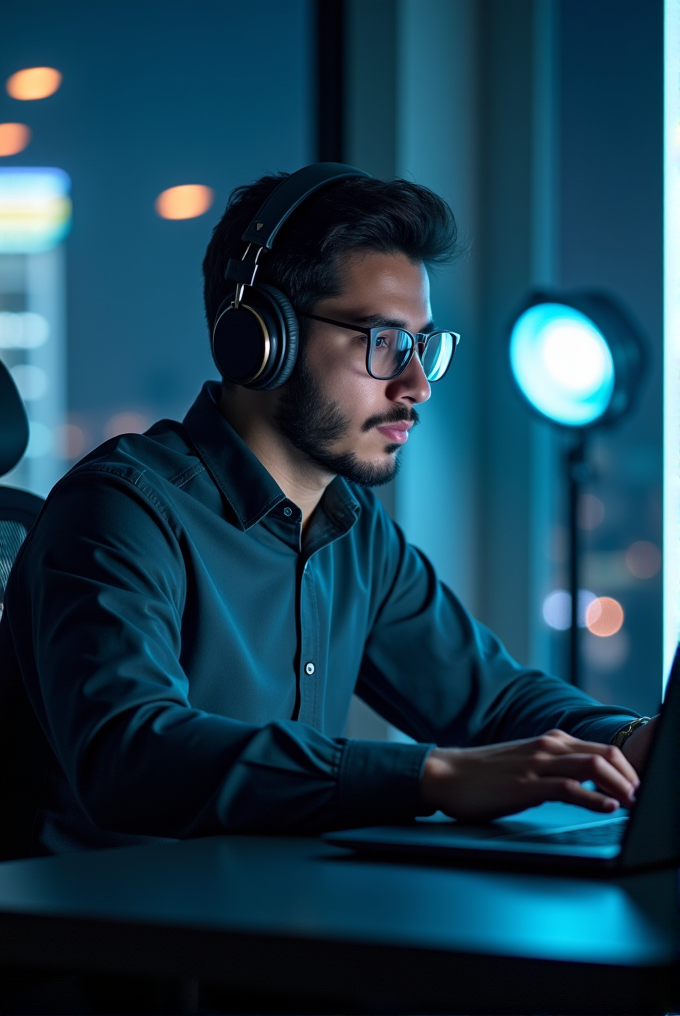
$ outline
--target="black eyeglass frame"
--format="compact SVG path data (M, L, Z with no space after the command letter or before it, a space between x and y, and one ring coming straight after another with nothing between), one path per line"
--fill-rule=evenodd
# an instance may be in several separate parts
M435 383L443 379L450 367L461 337L459 333L444 329L439 329L430 333L412 333L406 329L396 326L383 325L366 328L357 325L307 313L300 313L298 316L334 325L364 334L368 339L366 354L366 369L369 376L376 380L392 380L398 378L408 367L418 346L422 346L422 353L418 354L422 365L422 356L427 345L433 336L446 333L452 335L455 341L449 362L442 375L434 381L428 383ZM372 342L374 336L391 327L406 334L411 338L411 348L406 361L396 373L387 378L375 376L370 369L371 352L373 347Z

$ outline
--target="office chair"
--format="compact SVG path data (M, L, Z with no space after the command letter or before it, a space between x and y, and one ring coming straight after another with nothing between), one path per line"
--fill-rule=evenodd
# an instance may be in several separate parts
M88 982L72 976L58 976L2 969L0 992L0 1012L43 1013L72 1012L76 1013L113 1012L111 1007L98 1009L93 1006L87 986ZM22 544L43 505L43 499L26 491L0 485L0 619L3 609L5 590L10 571ZM0 478L6 474L19 463L28 445L29 431L27 416L21 399L7 367L0 360ZM180 1011L168 1008L154 1011Z
M38 514L43 503L41 498L26 491L0 485L0 613L1 617L5 589L10 571L22 543ZM28 422L23 404L7 367L0 360L0 478L14 468L21 459L27 447L29 435Z

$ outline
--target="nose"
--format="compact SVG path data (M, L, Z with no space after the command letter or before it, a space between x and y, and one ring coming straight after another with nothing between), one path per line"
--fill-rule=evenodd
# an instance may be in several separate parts
M417 351L402 374L387 383L387 394L391 401L418 404L427 401L431 395L431 387L425 375L420 358Z

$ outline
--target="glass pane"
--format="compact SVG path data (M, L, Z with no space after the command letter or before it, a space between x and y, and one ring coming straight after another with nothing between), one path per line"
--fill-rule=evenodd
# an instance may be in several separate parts
M451 332L438 332L430 336L422 357L423 368L427 379L431 382L439 380L445 373L449 365L455 349L455 338Z
M386 328L372 331L371 340L370 370L374 377L385 379L391 378L398 374L408 359L412 343L409 333L400 329Z
M680 477L678 471L678 459L680 448L680 391L677 381L680 369L680 92L678 85L680 74L680 8L670 0L665 1L665 170L665 261L664 410L664 460L663 615L663 633L664 653L663 676L664 690L680 634L680 599L677 594L680 577L680 542L678 538L680 515Z

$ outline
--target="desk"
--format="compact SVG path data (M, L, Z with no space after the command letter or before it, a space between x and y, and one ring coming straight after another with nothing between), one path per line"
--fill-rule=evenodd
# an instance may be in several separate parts
M660 871L610 882L366 861L314 839L245 836L212 838L0 864L0 964L89 972L109 972L221 982L242 1002L255 994L276 1000L279 1011L433 1013L664 1013L673 1008L678 947L678 879L675 871Z

